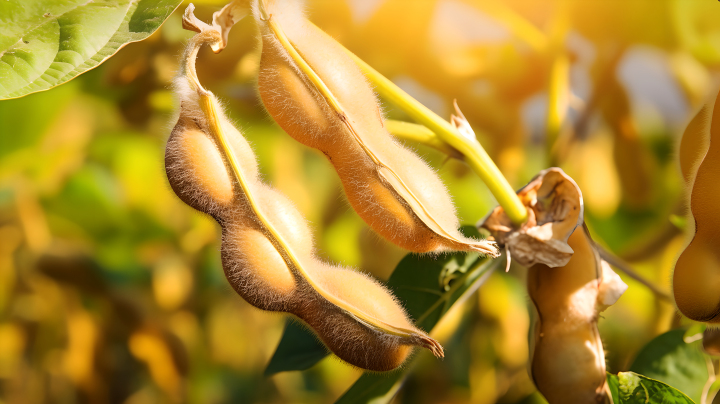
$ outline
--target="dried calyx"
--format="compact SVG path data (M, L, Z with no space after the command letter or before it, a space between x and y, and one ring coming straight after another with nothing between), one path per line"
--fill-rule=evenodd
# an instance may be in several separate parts
M313 254L313 242L307 223L290 201L282 194L260 181L254 153L240 132L227 120L215 96L201 86L195 73L194 63L199 48L205 44L214 49L222 49L229 25L218 22L211 26L195 19L192 4L185 12L184 26L198 32L190 41L184 57L183 70L174 85L181 103L179 118L169 138L166 151L166 171L171 187L183 201L194 208L211 215L222 227L222 262L226 277L236 292L251 304L265 310L288 312L302 319L337 356L351 364L369 370L384 371L396 368L406 359L414 346L429 348L436 356L443 356L442 347L425 333L415 327L394 297L386 288L366 275L319 261Z
M506 246L510 258L527 267L537 264L543 264L553 268L567 264L574 251L566 242L577 226L583 224L583 205L582 196L576 183L559 168L550 168L542 171L517 193L528 212L528 220L518 228L514 225L499 205L487 217L478 223L479 227L487 229L500 246Z
M299 1L287 0L255 1L253 12L262 37L262 50L258 86L263 103L272 117L286 132L301 143L319 150L326 155L338 173L351 206L378 233L393 243L415 252L438 252L452 250L476 251L492 256L498 256L493 242L466 238L458 230L458 222L450 196L436 173L415 154L394 141L384 126L384 120L374 93L356 64L340 45L304 18Z

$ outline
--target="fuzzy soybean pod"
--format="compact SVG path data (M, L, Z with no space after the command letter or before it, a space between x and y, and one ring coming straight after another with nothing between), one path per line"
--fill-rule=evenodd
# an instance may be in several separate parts
M567 241L574 252L571 259L563 267L551 268L543 264L533 265L528 271L527 287L529 295L537 311L534 331L531 346L532 357L530 367L531 375L538 389L551 404L562 403L592 404L609 402L606 384L606 373L604 351L597 326L599 313L612 304L620 297L627 287L605 262L600 259L586 228L582 226L575 229Z
M258 81L259 93L266 108L274 120L293 138L324 153L337 171L351 206L375 232L399 246L415 252L438 252L452 250L470 250L493 256L498 254L493 242L466 238L458 230L459 225L451 198L437 174L413 152L394 141L384 126L383 117L374 93L357 65L338 43L307 20L302 11L300 2L292 0L261 0L255 2L253 11L262 39L262 51Z
M315 257L311 233L304 218L286 197L260 180L253 151L242 135L225 117L215 96L201 86L195 73L194 63L199 48L205 43L218 50L223 36L217 26L210 26L196 19L189 5L184 18L184 26L198 32L191 40L184 56L183 70L174 84L180 103L180 115L167 143L165 163L169 183L178 196L189 205L212 216L222 227L221 257L225 275L235 291L251 304L260 309L294 314L310 327L330 350L346 362L364 369L386 372L401 365L415 346L428 348L437 356L443 356L442 346L416 327L388 289L371 278L358 272L324 263Z

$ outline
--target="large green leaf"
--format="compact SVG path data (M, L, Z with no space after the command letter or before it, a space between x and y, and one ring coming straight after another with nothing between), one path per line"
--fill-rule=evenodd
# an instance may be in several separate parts
M403 303L409 314L413 317L420 328L430 331L453 305L474 293L497 265L505 260L499 259L484 259L473 253L456 253L442 255L436 258L411 254L402 260L389 279L388 285ZM338 404L359 403L369 403L378 404L390 402L398 391L408 372L409 363L402 368L389 373L378 373L366 372L337 400ZM466 234L472 236L471 229L463 228Z
M686 395L678 390L660 381L632 372L620 372L618 375L608 374L607 378L609 387L615 404L694 404L694 401Z
M144 39L154 32L181 2L181 0L2 0L0 6L0 99L15 98L39 91L46 90L63 83L86 71L95 67L111 56L126 44Z
M704 354L700 350L699 341L688 344L683 339L685 329L676 329L667 332L650 341L640 352L631 366L631 371L665 383L685 393L695 401L700 402L704 386L707 382L709 375Z

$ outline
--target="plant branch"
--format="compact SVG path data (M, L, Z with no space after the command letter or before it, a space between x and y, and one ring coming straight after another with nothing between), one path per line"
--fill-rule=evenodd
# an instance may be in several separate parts
M627 263L618 257L596 244L596 247L602 259L609 263L609 264L645 286L649 289L659 298L672 303L673 301L672 297L667 293L661 290L655 285L640 275Z
M408 122L393 120L385 120L384 124L386 129L394 136L398 138L417 142L433 148L455 159L464 160L463 155L458 151L437 137L433 131L422 125Z

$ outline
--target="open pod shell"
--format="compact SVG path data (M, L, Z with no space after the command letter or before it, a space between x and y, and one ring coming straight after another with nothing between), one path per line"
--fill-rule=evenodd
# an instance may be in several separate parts
M286 312L295 315L311 328L333 353L354 366L375 371L389 371L401 365L415 346L428 348L437 356L443 356L443 350L439 343L415 326L399 303L388 289L370 277L353 270L328 264L315 258L311 232L304 218L286 197L260 180L255 155L242 134L228 121L214 95L202 87L197 78L194 65L198 49L206 44L219 51L225 45L227 25L219 24L208 25L194 18L191 4L185 12L184 26L199 33L191 39L184 57L183 68L175 83L176 92L180 100L179 118L168 140L166 151L166 172L171 186L178 196L191 207L211 215L222 227L221 257L226 277L236 292L251 304L263 310Z

